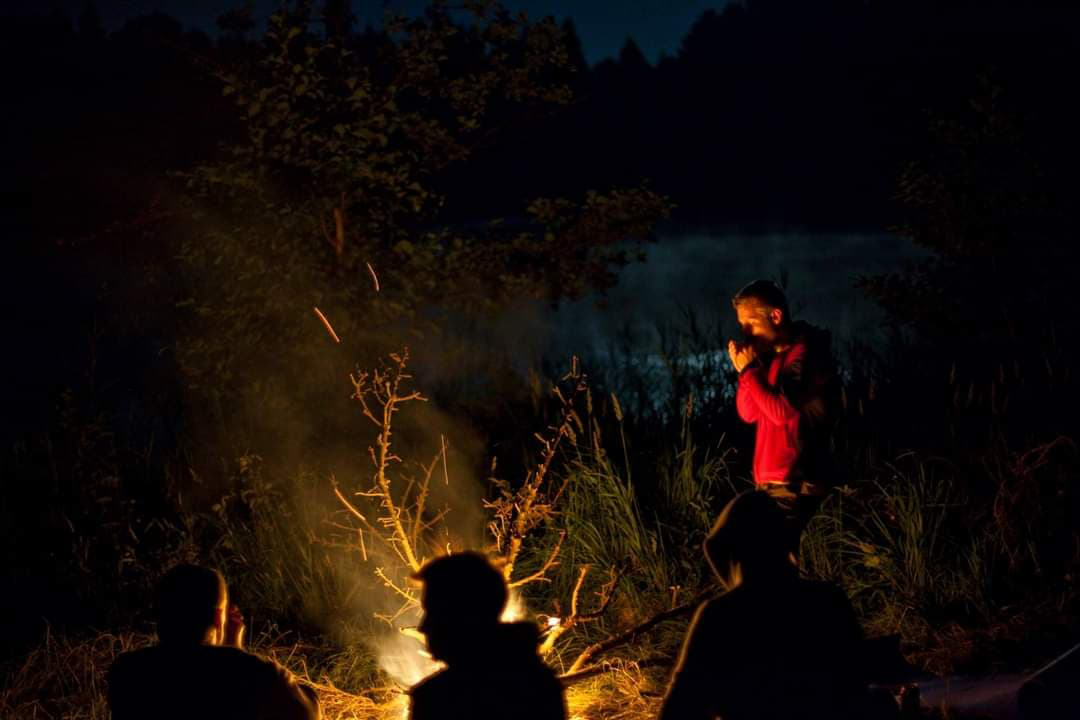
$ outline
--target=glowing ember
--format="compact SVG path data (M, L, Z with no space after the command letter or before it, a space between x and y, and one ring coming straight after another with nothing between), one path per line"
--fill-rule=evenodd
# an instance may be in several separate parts
M326 317L317 307L313 307L314 312L321 321L332 338L336 343L340 343L341 341Z
M550 628L554 628L559 626L561 622L561 618L550 616L547 620L547 626Z
M380 289L378 278L373 268L369 262L365 262L374 282L374 288L377 293Z

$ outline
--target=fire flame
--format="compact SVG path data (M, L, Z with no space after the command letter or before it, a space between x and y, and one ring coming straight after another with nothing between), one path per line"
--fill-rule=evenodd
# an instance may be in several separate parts
M522 597L515 590L511 590L506 607L501 616L501 621L506 623L515 622L523 619L528 616L528 609Z

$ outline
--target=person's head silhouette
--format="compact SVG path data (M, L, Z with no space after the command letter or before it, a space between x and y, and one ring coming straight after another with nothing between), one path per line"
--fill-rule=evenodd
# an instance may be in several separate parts
M737 495L724 508L704 544L705 554L714 572L730 588L748 579L772 579L794 575L795 567L790 552L789 530L781 509L767 493L750 490Z
M228 601L226 582L217 570L183 563L172 568L162 578L157 589L157 607L158 635L162 644L176 645L221 644L225 637Z
M478 649L477 642L482 642L498 625L508 599L508 589L503 577L484 556L473 552L463 552L437 558L426 564L414 577L423 583L422 597L423 619L418 629L425 634L429 651L434 658L452 665L456 660L467 657Z

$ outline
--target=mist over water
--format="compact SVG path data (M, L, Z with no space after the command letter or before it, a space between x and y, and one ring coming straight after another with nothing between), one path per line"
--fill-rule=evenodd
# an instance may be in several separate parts
M639 351L659 345L661 328L686 322L686 309L693 311L704 328L719 327L726 338L737 330L729 298L746 283L761 278L779 280L785 275L793 317L831 329L836 348L853 338L876 346L885 339L881 325L883 312L854 285L856 277L899 270L905 261L922 257L924 253L905 239L889 234L818 233L786 232L764 233L719 231L661 235L659 242L646 248L647 262L629 265L621 271L618 285L603 298L593 296L565 304L549 316L550 340L545 353L551 361L574 354L603 359L626 338L631 339Z

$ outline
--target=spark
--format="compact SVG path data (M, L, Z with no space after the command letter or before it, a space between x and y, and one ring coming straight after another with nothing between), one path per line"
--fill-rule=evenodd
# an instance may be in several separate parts
M445 435L440 434L441 449L441 453L443 461L444 477L445 484L449 486L448 472L446 458L447 447L448 447Z
M328 320L324 314L320 311L318 307L313 307L314 312L321 321L332 338L335 342L340 344L341 341Z
M371 262L365 262L374 282L374 288L377 293L380 289L379 281L374 269L370 263Z

